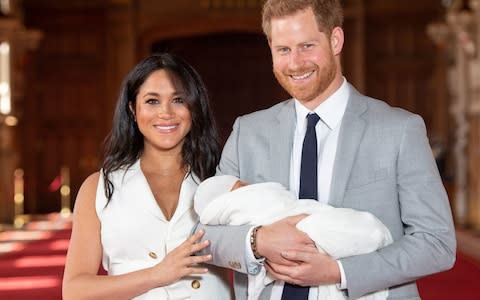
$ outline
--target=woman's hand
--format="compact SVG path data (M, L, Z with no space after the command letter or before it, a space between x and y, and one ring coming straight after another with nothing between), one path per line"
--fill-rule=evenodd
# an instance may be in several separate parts
M195 274L203 274L207 272L208 268L195 267L196 264L206 262L212 258L211 254L199 256L193 256L194 253L203 249L210 244L208 240L198 243L197 242L204 234L204 230L200 230L190 237L184 242L167 254L165 258L158 264L152 268L152 276L159 286L166 286L175 282L184 277Z

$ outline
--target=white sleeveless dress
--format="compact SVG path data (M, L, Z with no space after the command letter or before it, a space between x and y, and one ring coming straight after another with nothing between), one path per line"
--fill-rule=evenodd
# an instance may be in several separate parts
M171 220L167 221L155 200L145 177L140 168L140 161L137 162L127 170L120 170L113 173L111 179L114 186L114 193L110 202L106 205L107 201L104 191L103 176L101 172L96 195L96 211L101 224L101 240L103 251L102 265L109 275L118 275L154 266L160 262L168 253L183 242L190 234L198 219L193 209L193 196L200 180L192 174L186 176L182 184L177 208ZM223 269L208 265L209 272L205 274L192 276L184 278L169 286L156 288L135 298L143 300L150 299L157 299L228 300L233 299L228 272Z

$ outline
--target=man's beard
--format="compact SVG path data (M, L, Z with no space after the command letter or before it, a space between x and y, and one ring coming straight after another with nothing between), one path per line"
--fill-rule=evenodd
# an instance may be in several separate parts
M326 90L335 78L336 72L336 67L335 62L332 56L328 64L323 67L323 69L316 68L314 73L310 76L315 76L315 78L309 78L310 82L308 84L301 86L294 84L290 76L285 74L299 74L306 73L312 70L311 68L293 72L289 70L285 72L278 72L274 70L274 75L281 86L293 97L302 102L308 102L316 98Z

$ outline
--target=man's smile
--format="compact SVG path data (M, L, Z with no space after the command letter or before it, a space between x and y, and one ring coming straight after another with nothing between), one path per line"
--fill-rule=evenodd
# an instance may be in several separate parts
M299 75L290 75L291 78L296 81L303 80L304 80L310 77L315 71L313 70Z

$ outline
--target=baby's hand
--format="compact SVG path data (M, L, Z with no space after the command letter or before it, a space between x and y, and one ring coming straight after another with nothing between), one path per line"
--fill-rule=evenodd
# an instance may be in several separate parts
M231 191L233 191L244 186L247 186L248 184L240 180L239 181L238 179L232 187Z

